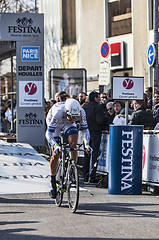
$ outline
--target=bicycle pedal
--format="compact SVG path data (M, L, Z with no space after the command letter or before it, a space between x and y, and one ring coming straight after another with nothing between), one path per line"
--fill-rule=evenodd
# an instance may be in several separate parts
M62 189L62 191L63 193L67 191L67 189Z

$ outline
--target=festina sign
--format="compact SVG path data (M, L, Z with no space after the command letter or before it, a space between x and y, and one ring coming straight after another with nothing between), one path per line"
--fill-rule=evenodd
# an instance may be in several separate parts
M133 163L132 165L133 153L133 131L124 131L123 129L122 134L122 156L121 173L121 191L123 191L132 187L132 169Z
M23 40L36 39L43 38L44 29L43 28L43 14L18 13L19 14L9 13L1 13L0 16L0 40L12 41Z
M26 113L24 118L20 119L19 120L19 124L24 127L29 127L27 126L31 127L29 126L35 127L35 126L37 127L43 125L43 120L38 118L36 113L32 113L32 112L30 113Z
M16 21L17 25L15 26L8 26L8 32L11 33L41 33L40 27L32 26L33 22L34 21L30 18L22 17L24 18L18 18Z

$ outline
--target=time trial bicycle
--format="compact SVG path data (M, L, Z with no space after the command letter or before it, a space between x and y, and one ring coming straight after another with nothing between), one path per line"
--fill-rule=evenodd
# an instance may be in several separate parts
M77 144L77 148L70 148L69 144L65 142L63 131L61 134L61 156L59 160L58 168L56 176L57 195L56 196L55 202L58 207L60 207L62 203L63 197L64 192L67 192L68 205L72 213L75 213L77 209L79 200L79 176L77 166L72 157L72 151L85 151L79 148L84 144Z

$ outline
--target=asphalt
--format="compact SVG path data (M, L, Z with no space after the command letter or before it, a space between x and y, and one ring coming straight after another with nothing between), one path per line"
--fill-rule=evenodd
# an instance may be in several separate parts
M150 193L150 192L143 191L142 195L110 195L107 188L98 188L93 185L85 185L81 182L79 207L76 213L72 214L68 208L67 199L67 194L65 193L63 203L61 207L57 207L54 202L49 196L48 193L0 195L0 240L37 240L72 239L79 240L88 239L92 240L99 239L115 239L119 240L124 239L130 240L131 239L147 239L145 240L159 239L159 197Z

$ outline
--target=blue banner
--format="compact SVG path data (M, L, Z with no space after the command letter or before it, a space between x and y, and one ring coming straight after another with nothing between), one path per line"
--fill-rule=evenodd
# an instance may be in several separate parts
M143 138L143 126L127 126L129 125L115 126L110 126L109 153L109 169L108 194L142 194L142 160Z

